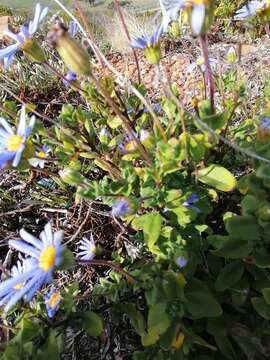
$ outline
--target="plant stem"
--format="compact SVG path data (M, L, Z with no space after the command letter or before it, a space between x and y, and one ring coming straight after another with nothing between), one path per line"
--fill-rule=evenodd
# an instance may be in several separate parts
M115 8L121 22L126 35L129 42L131 42L131 38L126 24L124 18L123 14L119 5L118 0L114 0L114 2ZM134 57L136 65L138 77L138 82L140 85L141 81L141 77L139 64L137 54L135 49L133 47L132 50Z
M265 25L265 29L266 33L270 39L270 27L268 21Z
M54 67L47 61L46 60L43 64L49 68L53 73L62 79L62 80L67 82L70 83L70 81ZM87 92L85 91L79 86L73 83L72 84L73 88L74 87L79 91L85 94L87 94Z
M129 119L126 118L115 103L113 99L111 97L109 93L101 84L96 77L92 74L91 73L90 78L93 81L97 88L107 101L116 115L120 117L127 131L132 137L136 144L142 156L149 166L152 166L153 164L152 160L147 152L144 147L136 136L134 136L134 131L131 124L130 125Z
M102 260L97 260L93 259L95 260L77 260L79 264L83 265L98 266L104 266L109 267L121 274L126 278L128 282L132 283L136 283L137 281L134 277L117 265L110 261Z
M102 58L99 53L98 48L94 40L94 37L91 30L89 26L89 23L83 10L80 5L78 0L73 0L75 8L76 8L83 22L83 24L87 32L87 34L93 45L93 48L94 52L98 59L102 68L105 68L105 65Z
M210 64L209 57L208 49L207 36L205 35L199 35L199 39L201 47L202 53L204 59L204 63L206 68L206 79L208 83L209 87L209 92L211 107L211 111L213 115L215 112L214 93L214 85L213 76Z

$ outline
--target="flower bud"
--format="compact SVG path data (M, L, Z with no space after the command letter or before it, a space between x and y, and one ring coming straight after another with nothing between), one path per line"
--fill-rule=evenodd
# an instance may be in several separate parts
M153 47L149 46L148 45L145 49L145 54L146 58L150 64L154 64L155 65L159 64L161 57L161 53L159 43L156 43Z
M174 38L176 38L180 36L181 35L181 31L178 21L173 21L170 26L169 30L169 34Z
M234 48L235 47L230 47L230 48L226 56L226 59L228 63L232 64L236 62L237 58L236 52Z
M46 57L44 52L37 42L35 40L31 39L27 39L24 43L21 48L24 53L32 60L39 62L43 62L46 61Z
M79 75L83 75L88 76L91 74L90 63L90 57L88 53L82 46L82 45L72 38L69 33L67 28L62 24L58 24L50 31L48 35L48 39L53 47L55 47L60 55L66 66L72 71Z

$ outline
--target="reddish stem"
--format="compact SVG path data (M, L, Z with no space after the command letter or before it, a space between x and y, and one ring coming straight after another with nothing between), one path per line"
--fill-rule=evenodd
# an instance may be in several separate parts
M118 0L114 0L115 7L118 14L119 18L121 22L126 35L129 42L131 42L131 38L126 24L124 18L123 14L119 5ZM132 50L134 57L136 65L138 77L138 82L140 85L141 81L141 77L139 64L137 54L135 49L133 47Z
M215 113L214 94L214 86L213 75L210 64L209 57L208 48L207 39L206 35L200 35L199 38L200 43L204 60L204 65L205 63L206 70L205 75L206 73L206 79L208 83L209 88L209 92L211 107L211 111L213 115Z

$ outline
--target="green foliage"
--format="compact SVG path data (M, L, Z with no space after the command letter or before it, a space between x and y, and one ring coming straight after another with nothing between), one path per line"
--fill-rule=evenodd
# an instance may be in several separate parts
M269 241L270 229L270 135L270 130L258 121L269 117L269 79L258 99L261 107L252 108L248 101L248 88L244 78L239 79L239 65L229 61L214 77L217 105L215 111L207 94L207 81L204 73L204 88L195 89L201 95L191 100L193 110L179 103L180 95L174 83L161 95L160 106L154 117L144 105L149 94L143 84L135 84L135 91L118 84L110 75L95 79L88 66L88 55L84 62L88 77L78 79L79 89L73 86L69 89L76 101L64 104L53 118L39 119L23 150L18 170L28 175L34 170L30 160L44 143L51 148L50 159L45 159L45 169L40 170L50 177L64 193L62 197L50 190L33 192L33 197L44 204L62 205L66 208L75 203L90 202L104 205L104 212L113 207L112 215L119 218L115 223L121 227L121 235L126 241L118 241L113 251L97 248L95 265L105 266L111 270L102 273L98 270L95 284L91 284L90 300L80 294L81 284L73 283L62 290L59 308L53 318L49 319L42 295L38 294L30 304L18 303L6 317L12 334L10 341L4 344L0 358L7 360L41 358L59 359L65 345L67 329L82 330L91 337L107 337L107 321L120 328L122 323L133 330L140 342L140 351L135 351L132 358L148 360L205 359L230 359L264 357L269 339L270 299L269 271L270 265ZM16 124L17 103L7 100L1 108L1 115L9 120L12 125ZM62 264L56 270L66 272L78 263L70 248L63 252ZM227 17L240 5L237 1L218 3L216 15ZM0 184L1 203L12 204L13 200L7 189ZM204 30L214 20L209 10ZM30 103L27 110L30 115L33 108ZM120 210L116 207L117 201L122 206ZM128 246L136 249L133 255Z

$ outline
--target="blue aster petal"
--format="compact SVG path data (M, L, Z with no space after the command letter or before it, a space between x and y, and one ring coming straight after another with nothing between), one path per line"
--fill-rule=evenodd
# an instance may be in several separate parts
M69 31L70 36L74 38L75 37L78 30L78 26L76 22L72 20L71 20L69 24L69 28L68 33Z
M198 5L194 5L192 11L191 20L191 24L193 32L197 35L201 32L205 17L205 10L206 12L205 6L204 4L200 4Z
M180 257L177 257L176 262L177 265L181 268L185 267L187 265L188 261L187 259L182 256L178 256Z
M1 304L6 304L4 310L7 311L19 300L25 296L27 301L30 301L37 291L38 291L46 284L50 283L52 280L54 270L57 265L60 265L62 252L64 251L64 247L60 245L60 238L62 239L63 235L60 231L53 233L52 228L49 222L44 229L40 236L40 240L29 234L25 230L21 230L20 234L23 240L10 240L9 245L30 257L31 258L24 261L29 261L27 268L25 265L23 273L21 273L23 267L19 266L12 274L15 276L5 281L0 284L0 298ZM14 287L18 284L23 285L14 292Z
M0 169L1 169L5 168L10 161L11 161L14 156L14 154L10 152L6 152L4 153L0 153Z
M46 16L48 12L49 8L47 7L46 6L43 10L40 4L38 3L36 6L35 10L34 17L33 21L30 21L29 26L29 31L31 35L35 33L37 30L39 26L39 25Z
M261 1L253 0L246 5L236 11L234 18L234 20L241 20L249 16L256 14L257 10L261 8L262 8L265 3L265 1Z
M90 239L84 238L81 240L79 248L81 251L78 252L78 257L82 260L91 260L95 257L96 247L93 236L92 232L90 235Z
M130 209L130 207L129 203L127 199L119 199L113 204L111 212L112 216L116 217L120 217L125 216L129 213Z

